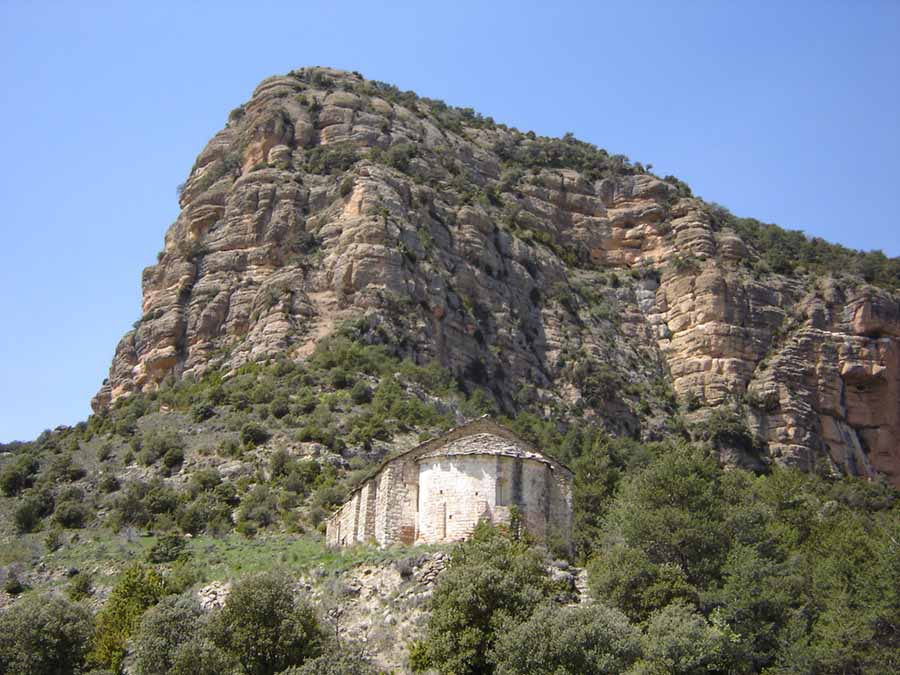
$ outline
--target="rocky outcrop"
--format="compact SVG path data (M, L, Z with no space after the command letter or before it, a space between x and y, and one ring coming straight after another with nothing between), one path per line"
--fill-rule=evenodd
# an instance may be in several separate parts
M819 465L866 476L884 472L900 483L899 314L897 297L850 278L792 278L750 270L756 251L715 219L712 207L641 169L570 139L543 139L338 71L313 67L264 81L200 154L180 194L181 214L168 231L157 263L143 271L143 315L117 347L109 377L92 403L97 411L131 392L152 390L168 377L182 377L276 356L304 359L316 342L349 318L357 321L364 339L382 341L421 362L437 360L470 386L489 387L506 408L600 417L612 430L649 439L664 434L673 411L668 391L673 390L691 422L724 405L746 418L757 441L759 457L807 467Z

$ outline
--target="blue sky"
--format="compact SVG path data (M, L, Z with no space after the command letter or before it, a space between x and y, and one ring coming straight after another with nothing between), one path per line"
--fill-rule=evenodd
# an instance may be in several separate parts
M183 181L198 152L262 78L306 65L332 65L477 110L507 124L553 136L567 132L686 180L698 194L732 210L855 247L900 255L896 174L900 144L900 2L554 2L355 3L343 2L167 3L21 2L0 2L0 60L5 94L0 99L2 242L0 249L0 441L31 438L46 428L87 418L90 398L105 377L116 342L140 315L140 273L162 246L164 229L177 217L176 185Z

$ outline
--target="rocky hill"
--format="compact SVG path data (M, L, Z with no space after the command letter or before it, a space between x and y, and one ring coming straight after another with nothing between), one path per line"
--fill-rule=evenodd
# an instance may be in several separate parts
M900 493L886 482L900 483L900 259L853 251L743 217L695 197L686 183L572 138L548 139L350 73L314 67L264 81L202 152L180 191L181 211L155 264L143 272L143 316L122 340L87 421L46 431L33 441L0 444L0 635L0 674L245 675L249 674L522 673L859 673L900 672ZM536 546L514 528L480 526L469 542L424 546L327 548L323 521L383 458L483 414L492 414L522 437L573 468L573 547Z
M686 428L708 435L725 459L753 467L773 462L871 477L881 472L900 485L900 262L875 254L861 254L729 213L692 195L686 184L572 138L552 139L506 127L485 117L351 74L324 68L308 68L265 80L204 148L179 191L181 212L167 232L157 263L144 270L142 316L117 346L110 374L92 403L97 413L135 392L152 392L164 383L277 357L303 362L321 339L350 324L362 342L387 346L392 355L424 364L435 362L454 375L465 392L486 391L507 414L529 410L567 422L590 419L617 433L649 441Z

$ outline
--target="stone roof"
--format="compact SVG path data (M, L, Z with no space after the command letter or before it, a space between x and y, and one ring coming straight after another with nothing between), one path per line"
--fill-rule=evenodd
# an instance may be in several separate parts
M514 432L485 415L446 432L417 446L407 450L391 454L375 467L364 475L350 492L350 496L357 491L369 480L380 473L387 465L399 459L415 454L425 456L475 454L494 454L527 458L543 461L552 467L558 466L573 474L572 469L550 455L534 448L531 444L517 436ZM473 448L467 440L476 436L485 439L489 435L509 442L495 441L491 443L494 447L487 451Z
M539 461L552 465L556 463L542 453L528 449L521 443L499 436L494 433L483 432L469 435L451 441L445 445L418 455L415 461L433 458L451 456L480 455L493 455L506 456Z

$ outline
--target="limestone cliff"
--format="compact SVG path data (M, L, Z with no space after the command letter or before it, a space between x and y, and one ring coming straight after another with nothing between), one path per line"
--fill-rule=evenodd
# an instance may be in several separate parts
M93 403L98 410L130 392L154 389L165 377L182 377L279 355L303 360L317 340L346 320L356 320L365 339L386 343L419 361L439 360L470 387L488 387L508 410L530 407L564 416L599 416L613 430L649 439L667 433L678 403L690 423L725 408L747 422L754 449L721 447L733 460L752 463L773 460L809 468L824 466L867 477L882 472L900 485L900 298L851 275L777 274L753 265L760 253L724 222L718 209L694 197L679 180L662 180L637 165L572 139L548 139L511 129L480 116L339 71L309 68L265 80L203 149L180 192L181 215L169 229L157 263L143 271L143 316L117 346L110 374Z

